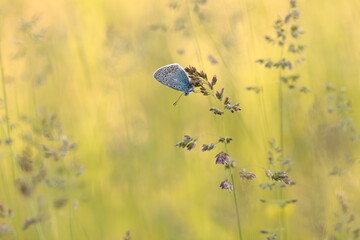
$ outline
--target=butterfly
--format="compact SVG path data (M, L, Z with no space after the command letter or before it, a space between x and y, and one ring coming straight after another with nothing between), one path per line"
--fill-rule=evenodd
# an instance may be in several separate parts
M155 79L166 86L176 90L184 92L186 97L189 93L194 91L194 88L190 81L190 80L184 69L178 64L174 63L161 67L155 71L153 75Z

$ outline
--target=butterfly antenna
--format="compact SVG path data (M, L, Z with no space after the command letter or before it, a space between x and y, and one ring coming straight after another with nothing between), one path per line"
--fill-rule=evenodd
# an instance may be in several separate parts
M183 92L179 97L173 104L173 106L176 106L181 97L185 94Z

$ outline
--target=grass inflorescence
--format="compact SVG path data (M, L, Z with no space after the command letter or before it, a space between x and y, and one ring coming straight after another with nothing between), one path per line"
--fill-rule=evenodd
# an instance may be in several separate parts
M215 97L223 106L223 111L215 107L210 107L212 108L208 109L216 115L223 115L226 109L232 113L242 110L239 107L240 103L231 104L231 100L229 96L224 97L224 88L221 88L221 90L215 90L215 85L218 80L215 74L209 81L207 74L202 71L197 71L196 67L190 66L185 68L185 72L186 71L190 79L192 85L194 86L195 90L198 90L202 95Z
M227 145L231 143L233 139L232 137L227 137L219 136L217 141L210 143L206 143L202 144L201 151L204 152L214 150L219 144L223 144L223 151L221 151L215 155L215 164L219 165L223 165L228 174L228 178L220 182L219 187L229 191L233 194L235 211L237 219L238 236L240 240L243 239L243 235L241 227L240 212L237 196L237 191L234 178L234 171L236 168L236 161L229 155ZM185 68L186 71L196 91L200 93L204 96L209 96L215 98L220 106L222 104L222 109L214 107L210 107L209 111L214 113L216 115L223 115L226 111L233 113L240 111L239 104L240 103L232 104L229 96L224 97L224 87L219 90L215 90L215 86L218 81L216 74L209 80L207 74L203 71L198 71L193 65ZM192 150L196 145L198 138L194 138L184 134L184 140L174 145L181 148L187 148L187 150ZM238 177L244 180L253 180L257 176L243 168L239 172Z
M0 205L0 218L6 219L17 218L27 213L20 228L11 225L11 221L6 221L1 223L0 232L0 236L13 235L19 234L19 231L26 231L31 228L36 226L39 238L45 238L49 234L42 226L49 223L48 220L58 210L68 207L75 211L81 196L82 183L79 178L83 173L84 167L72 156L72 152L76 150L77 145L69 139L63 132L63 128L56 115L43 113L37 118L31 118L27 116L22 116L20 120L12 130L14 134L11 145L20 146L19 151L15 151L15 155L17 172L13 187L17 190L17 197L28 204L32 208L28 209L23 207L21 213L5 207L4 205ZM73 190L77 190L75 195Z
M244 1L170 0L164 4L148 0L142 1L141 7L130 1L51 1L3 0L0 8L0 239L200 239L243 239L294 240L298 239L351 240L360 239L359 194L360 149L359 144L359 43L359 7L356 0L336 1L324 5L321 1ZM170 62L188 63L187 73L195 90L178 108L166 108L169 91L156 89L151 78L154 67ZM177 142L176 148L168 149L166 145Z
M295 200L288 200L284 199L284 187L288 185L295 185L294 181L290 179L289 174L292 163L290 159L285 158L284 153L285 149L284 130L284 115L285 117L284 102L286 101L283 86L290 90L298 89L301 93L308 93L309 89L304 86L297 87L300 77L300 73L295 71L296 67L301 64L305 59L302 55L307 47L299 41L304 33L303 29L299 23L300 13L296 0L290 0L288 12L283 16L275 20L273 24L273 34L264 36L265 41L269 44L279 47L279 56L272 58L268 57L259 59L256 62L268 69L276 69L278 72L278 98L279 120L279 146L275 146L275 138L268 143L271 149L268 153L268 161L270 168L266 168L266 176L273 181L280 183L277 190L277 200L260 200L264 203L271 202L277 202L280 208L279 217L279 231L261 231L261 233L268 235L270 239L276 238L278 235L280 239L287 239L286 228L286 223L284 209L287 204L298 202ZM263 189L267 188L271 190L278 187L276 184L268 183L264 183L259 186Z

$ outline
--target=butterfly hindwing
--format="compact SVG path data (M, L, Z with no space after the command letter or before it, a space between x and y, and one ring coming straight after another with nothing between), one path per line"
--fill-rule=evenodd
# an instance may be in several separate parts
M154 75L155 76L153 77L161 83L167 86L176 90L185 92L186 96L189 92L193 91L193 87L185 71L179 64L175 63L173 64L167 65L162 67L155 71Z

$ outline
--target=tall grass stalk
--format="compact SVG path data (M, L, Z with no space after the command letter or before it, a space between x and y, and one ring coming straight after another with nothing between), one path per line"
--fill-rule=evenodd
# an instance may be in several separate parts
M231 179L234 189L234 191L232 191L234 201L234 205L237 219L237 226L238 230L239 240L241 240L243 239L241 227L241 223L240 214L239 210L237 197L236 192L236 186L234 177L233 172L231 166L229 169ZM227 143L224 144L225 148L225 151L228 152L227 145Z
M203 63L201 49L199 41L195 30L194 23L191 11L190 10L191 1L189 0L185 2L186 6L186 11L188 18L190 22L190 25L191 31L194 36L192 39L194 39L194 43L196 52L197 58L201 66L203 66Z
M278 115L279 147L274 146L274 140L270 145L272 149L277 154L276 163L270 154L269 162L270 167L274 168L275 167L281 169L272 173L272 170L268 170L267 176L276 181L286 180L281 184L292 185L296 184L289 179L287 171L291 169L288 164L292 164L290 160L285 159L284 126L284 85L288 86L288 90L295 90L297 81L300 77L300 74L295 74L292 72L295 64L300 64L303 60L303 58L298 57L304 50L305 46L297 42L303 32L297 21L300 15L300 12L296 5L297 5L296 0L290 0L288 10L285 16L277 19L273 25L274 32L271 37L267 35L263 38L269 43L278 46L280 50L279 58L274 60L270 58L261 59L257 60L258 63L263 64L267 68L271 69L272 68L278 69L277 91L278 97ZM287 238L285 222L285 208L288 203L293 203L297 201L284 199L284 190L282 186L278 186L276 196L279 206L279 218L280 240L286 240ZM306 92L306 88L300 86L299 91ZM296 57L290 58L291 54ZM272 238L277 236L274 233ZM285 73L293 73L287 75Z
M236 186L233 172L231 166L229 169L230 178L233 185L234 190L232 192L234 203L234 208L236 214L237 224L238 234L239 240L243 240L241 224L240 212L238 204L238 201L236 193ZM215 94L213 90L211 90L211 95L215 100L216 104L220 109L221 105L220 102L218 100L215 96ZM225 125L224 121L221 121L222 129L223 136L226 136ZM228 143L225 142L224 145L224 149L227 154L228 152Z
M280 147L282 151L282 154L284 154L284 105L283 98L284 100L283 91L283 84L281 79L282 75L282 70L283 69L279 68L278 81L278 97L279 119L279 135ZM279 222L280 224L280 240L286 240L285 214L284 207L281 207L280 210ZM279 193L278 200L283 200L284 196L283 188L279 188L278 193ZM281 46L280 54L280 58L278 59L283 59L284 55L284 47L286 43L286 38L284 41L284 45ZM284 170L285 165L281 164L281 171L285 171Z
M9 114L7 100L7 95L5 78L3 62L2 57L2 48L1 43L2 45L1 36L0 39L0 74L2 82L3 88L2 86L4 102L5 115L5 119L7 131L7 137L10 138L11 138L11 134L10 129L8 118L9 118Z
M9 142L8 146L9 146L10 153L12 161L12 179L15 179L16 175L16 162L12 145L12 138L11 129L9 121L10 117L9 115L8 102L8 98L7 94L5 77L3 61L2 45L1 36L0 37L0 75L2 83L4 108L5 110L5 115L4 119L6 126L6 130L7 134L6 138L7 138ZM0 174L3 176L4 178L4 174Z
M238 203L236 192L236 186L233 172L231 167L229 167L229 172L232 184L234 189L232 192L234 202L234 206L237 220L237 224L238 234L239 240L243 240L241 224L240 212L239 208ZM220 108L221 106L219 99L217 99L213 90L212 88L211 90L211 95L215 101L218 107ZM223 136L225 136L227 135L225 131L225 124L223 120L222 122L222 128ZM228 143L225 142L224 145L225 152L228 153Z
M197 71L195 67L190 66L185 68L185 70L191 80L191 83L196 90L197 93L201 93L205 96L210 96L214 98L217 103L218 108L212 107L208 110L218 117L228 112L233 113L240 111L239 104L240 103L232 104L229 96L224 97L224 88L215 92L214 86L217 82L217 78L215 74L210 81L206 73L202 71ZM224 165L226 171L229 171L231 182L227 179L220 183L220 188L231 191L232 192L234 203L234 211L236 215L236 221L238 236L239 240L243 240L239 207L236 193L237 189L235 186L235 178L233 172L233 167L235 170L235 160L230 157L227 145L232 141L232 137L222 137L220 136L217 142L208 144L202 144L202 151L210 151L214 149L218 143L224 143L224 150L215 156L216 159L215 164ZM192 150L196 145L197 138L193 138L188 135L184 135L183 141L176 144L176 146L183 148L187 148L187 150ZM244 179L251 180L257 176L243 169L239 176ZM225 134L225 126L224 119L222 119L222 130Z

